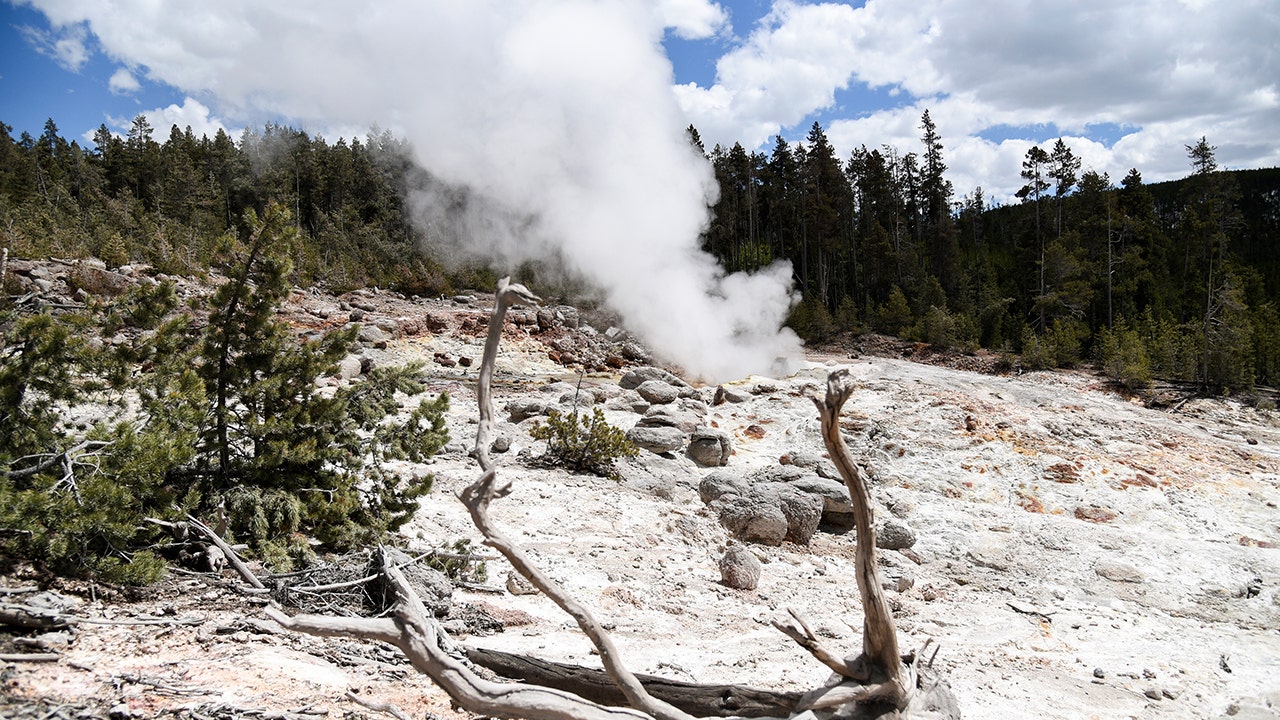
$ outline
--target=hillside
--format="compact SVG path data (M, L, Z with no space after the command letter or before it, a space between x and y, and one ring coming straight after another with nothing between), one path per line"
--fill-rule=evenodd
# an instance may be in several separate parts
M684 409L731 436L734 451L723 471L744 477L822 463L816 414L798 390L845 366L862 384L845 411L845 437L873 477L878 519L893 519L915 531L915 544L881 554L904 650L932 639L967 718L1274 717L1279 704L1280 622L1280 416L1226 399L1191 399L1172 411L1145 408L1118 395L1088 372L984 374L882 356L812 351L804 368L787 378L750 377L727 387L740 402L714 403L715 387L696 387ZM767 623L789 606L802 610L835 648L856 648L861 615L852 578L852 536L826 525L805 545L750 546L764 564L758 589L744 592L721 585L717 563L730 536L698 494L700 482L711 473L682 454L642 453L621 467L621 481L567 473L532 462L543 450L528 434L539 413L589 395L624 430L640 420L638 396L617 386L621 372L580 375L551 359L619 337L616 329L584 323L549 335L512 323L498 358L496 402L542 408L519 422L503 411L497 433L511 443L498 462L515 492L495 505L496 519L557 579L601 616L633 670L699 682L733 682L779 689L809 689L828 673ZM57 662L6 664L1 714L14 717L308 717L381 714L347 698L390 703L411 717L455 717L443 695L382 646L282 634L259 616L267 597L239 593L233 577L181 573L150 589L129 591L54 579L52 589L74 598L76 615L95 618L181 620L167 625L77 625L60 637L44 638ZM475 371L491 294L429 301L363 290L342 298L294 292L287 315L300 330L344 322L354 311L389 337L365 342L359 355L375 368L419 358L433 364L428 394L448 392L450 444L425 467L437 476L435 488L403 535L411 549L479 539L454 493L474 479ZM511 593L504 563L491 559L484 583L454 589L446 625L461 643L588 665L598 662L569 621L541 596ZM18 572L0 583L14 589L42 579ZM0 652L18 652L19 635L6 634Z

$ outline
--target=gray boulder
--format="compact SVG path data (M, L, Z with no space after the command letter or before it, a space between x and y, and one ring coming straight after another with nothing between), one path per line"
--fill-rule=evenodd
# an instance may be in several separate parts
M751 399L752 395L748 392L737 388L722 386L716 388L712 404L717 405L727 403L741 403L746 402Z
M810 474L806 474L789 483L797 490L820 497L823 501L823 509L824 515L829 513L842 515L854 512L853 508L846 486L841 482Z
M669 404L667 405L654 405L647 408L642 419L636 424L644 426L662 426L677 427L687 434L691 433L701 425L701 419L697 414L679 409L676 405Z
M384 329L375 325L370 324L361 326L358 334L358 338L360 342L376 346L383 347L390 341L390 336Z
M547 414L551 405L543 401L531 400L518 400L510 402L505 406L506 410L509 414L509 420L514 423L518 423L528 418Z
M375 552L365 570L367 575L377 575L378 579L371 581L367 584L367 599L376 612L385 612L399 600L396 590L386 582L381 575L384 553L387 562L399 566L409 585L421 599L428 610L438 617L444 617L450 610L453 584L444 574L422 563L414 563L409 555L393 547L383 547L380 552Z
M750 485L743 479L731 473L723 471L716 471L709 474L700 481L698 488L700 498L703 502L708 504L727 494L744 495L749 491Z
M877 548L889 550L898 550L910 548L916 543L916 536L915 531L901 521L894 518L889 518L879 523L877 530L876 543Z
M797 492L789 487L771 484L753 486L743 495L726 494L712 504L717 506L721 524L742 541L776 545L785 540L807 546L818 527L822 508L821 500L813 496Z
M695 429L691 435L688 448L689 457L700 465L713 467L726 465L733 451L731 438L728 433L718 429L703 426Z
M652 404L663 405L674 402L679 396L679 390L672 384L659 380L647 380L634 388L645 400Z
M793 451L787 454L784 461L794 466L811 470L821 477L838 480L842 480L835 466L830 460L815 452L800 450L802 451Z
M780 545L786 538L788 533L788 519L777 502L755 496L746 497L734 495L726 495L713 503L713 507L717 506L719 521L729 532L742 541L774 546Z
M739 543L730 543L724 555L719 562L719 568L721 572L722 582L729 587L744 590L754 590L758 585L761 572L761 563L749 549Z
M650 366L643 366L628 371L619 381L619 386L625 389L635 389L644 382L651 380L658 380L679 388L690 387L686 382L668 371L661 368Z
M667 426L644 426L638 425L627 432L627 438L636 446L657 454L680 451L685 445L686 434L678 428Z

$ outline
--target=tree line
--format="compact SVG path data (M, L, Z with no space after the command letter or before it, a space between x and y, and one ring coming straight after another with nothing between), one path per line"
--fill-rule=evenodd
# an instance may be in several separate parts
M1018 204L992 206L979 187L959 197L948 179L941 133L926 110L920 121L921 145L914 149L861 146L841 160L817 122L801 143L777 138L770 153L717 145L708 152L691 125L688 136L710 162L722 191L702 243L729 271L755 270L778 260L790 260L802 299L788 321L805 338L816 341L837 332L871 330L965 350L986 348L1007 353L1033 369L1096 360L1126 384L1142 386L1155 377L1192 382L1216 393L1278 383L1280 376L1280 260L1276 248L1280 169L1224 172L1206 138L1188 146L1189 176L1178 182L1146 185L1136 167L1116 184L1107 174L1081 168L1080 160L1063 140L1026 152ZM420 249L424 232L413 224L406 202L408 189L434 180L413 162L406 142L385 131L335 143L280 124L243 132L236 140L220 129L212 138L173 126L163 143L141 115L123 137L100 126L90 148L62 137L51 119L37 138L0 123L0 233L15 257L98 256L110 265L143 262L166 274L197 274L211 267L230 238L247 236L246 211L262 212L270 201L290 210L298 235L292 280L299 284L321 283L338 291L371 284L433 295L488 278L452 275Z
M147 262L159 272L190 275L207 271L226 238L247 235L246 212L262 212L271 201L289 210L304 241L297 250L293 280L301 284L320 282L337 292L372 284L426 294L447 291L449 282L441 266L415 250L423 238L411 220L406 206L407 188L424 182L425 174L413 165L407 144L386 131L373 131L364 139L329 141L293 128L271 124L260 130L246 129L236 141L220 128L212 138L173 126L162 143L144 116L136 117L125 137L111 133L104 124L94 133L92 148L62 137L52 119L38 138L25 132L15 139L11 127L0 122L0 216L3 220L3 243L18 257L75 257L92 254L112 265Z
M789 322L807 340L821 340L837 332L870 330L964 350L984 348L1005 352L1030 368L1061 367L1095 359L1114 378L1137 389L1157 378L1195 383L1208 392L1227 392L1280 383L1280 250L1280 169L1227 172L1217 165L1214 148L1204 137L1188 147L1189 177L1175 182L1147 186L1135 167L1117 184L1105 173L1081 169L1081 161L1064 140L1030 148L1023 160L1018 205L991 206L979 186L958 199L948 179L940 132L926 110L920 121L921 145L917 150L861 146L841 161L817 122L802 143L777 138L771 152L747 152L740 144L706 150L695 127L688 127L689 139L709 160L722 190L702 245L731 271L754 270L780 259L790 260L802 298Z

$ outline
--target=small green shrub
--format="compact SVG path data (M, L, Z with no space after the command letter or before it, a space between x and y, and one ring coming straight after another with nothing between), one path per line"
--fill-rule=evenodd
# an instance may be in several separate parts
M609 477L616 477L615 460L625 457L633 457L639 452L621 430L609 424L600 408L593 408L591 415L577 413L563 414L555 410L550 411L546 422L533 428L531 434L534 439L544 440L548 443L547 456L553 462L577 472L583 472Z
M1151 363L1139 333L1120 320L1115 328L1104 328L1100 335L1098 349L1101 367L1105 375L1130 390L1139 390L1150 386L1152 379Z

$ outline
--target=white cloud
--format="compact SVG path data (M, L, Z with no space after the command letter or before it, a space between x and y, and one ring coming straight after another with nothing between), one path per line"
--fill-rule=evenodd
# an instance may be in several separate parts
M410 138L422 163L445 181L471 189L471 202L461 207L424 193L416 198L432 240L452 240L459 251L497 259L512 268L520 260L561 258L569 270L599 285L606 301L660 354L711 380L769 371L780 356L794 355L800 346L793 333L779 330L790 303L790 269L782 266L752 277L726 275L697 244L707 220L706 202L716 191L708 163L686 142L684 118L671 91L671 66L658 43L667 22L694 34L710 30L716 18L704 13L701 21L684 11L712 6L675 4L664 18L641 0L601 3L582 0L422 0L368 3L238 0L183 5L137 0L119 0L111 5L61 0L53 12L88 21L103 50L126 66L148 68L148 77L217 101L219 114L252 118L256 112L332 127L381 125ZM208 110L189 98L177 111L186 121L208 115Z
M712 37L727 29L729 21L728 15L720 4L703 0L658 0L655 9L663 27L672 28L678 36L687 39L698 39Z
M142 87L134 75L127 68L119 68L113 73L108 82L108 87L113 94L122 95L127 95L135 93Z
M212 115L209 108L195 99L186 97L181 106L174 104L151 110L142 113L157 133L157 141L163 142L174 125L182 131L189 127L195 137L207 136L214 137L220 128L235 137L240 131L229 129L222 120Z
M88 32L83 23L56 26L51 30L47 31L29 26L22 26L18 28L24 38L37 52L53 59L62 67L73 72L78 72L88 60L90 53L86 45Z
M960 194L981 183L988 192L1012 194L1022 182L1013 156L1033 144L1053 143L1059 133L1069 136L1074 151L1117 179L1134 166L1151 182L1188 173L1184 146L1204 135L1218 147L1218 160L1226 167L1259 167L1280 164L1275 128L1280 126L1280 55L1273 50L1280 33L1280 16L1271 0L1241 0L1232 3L1090 0L1051 4L993 0L977 11L965 0L869 0L861 9L838 3L807 4L778 0L768 18L741 46L721 58L714 87L681 86L676 89L682 107L708 143L740 141L756 147L780 129L792 127L802 135L812 114L830 106L838 88L902 89L902 106L829 121L828 134L842 155L863 142L874 148L886 142L906 151L919 149L919 117L928 108L942 136L952 181ZM1118 123L1128 134L1108 148L1083 138L1089 125ZM999 126L1028 127L1025 137L990 143L979 135Z

